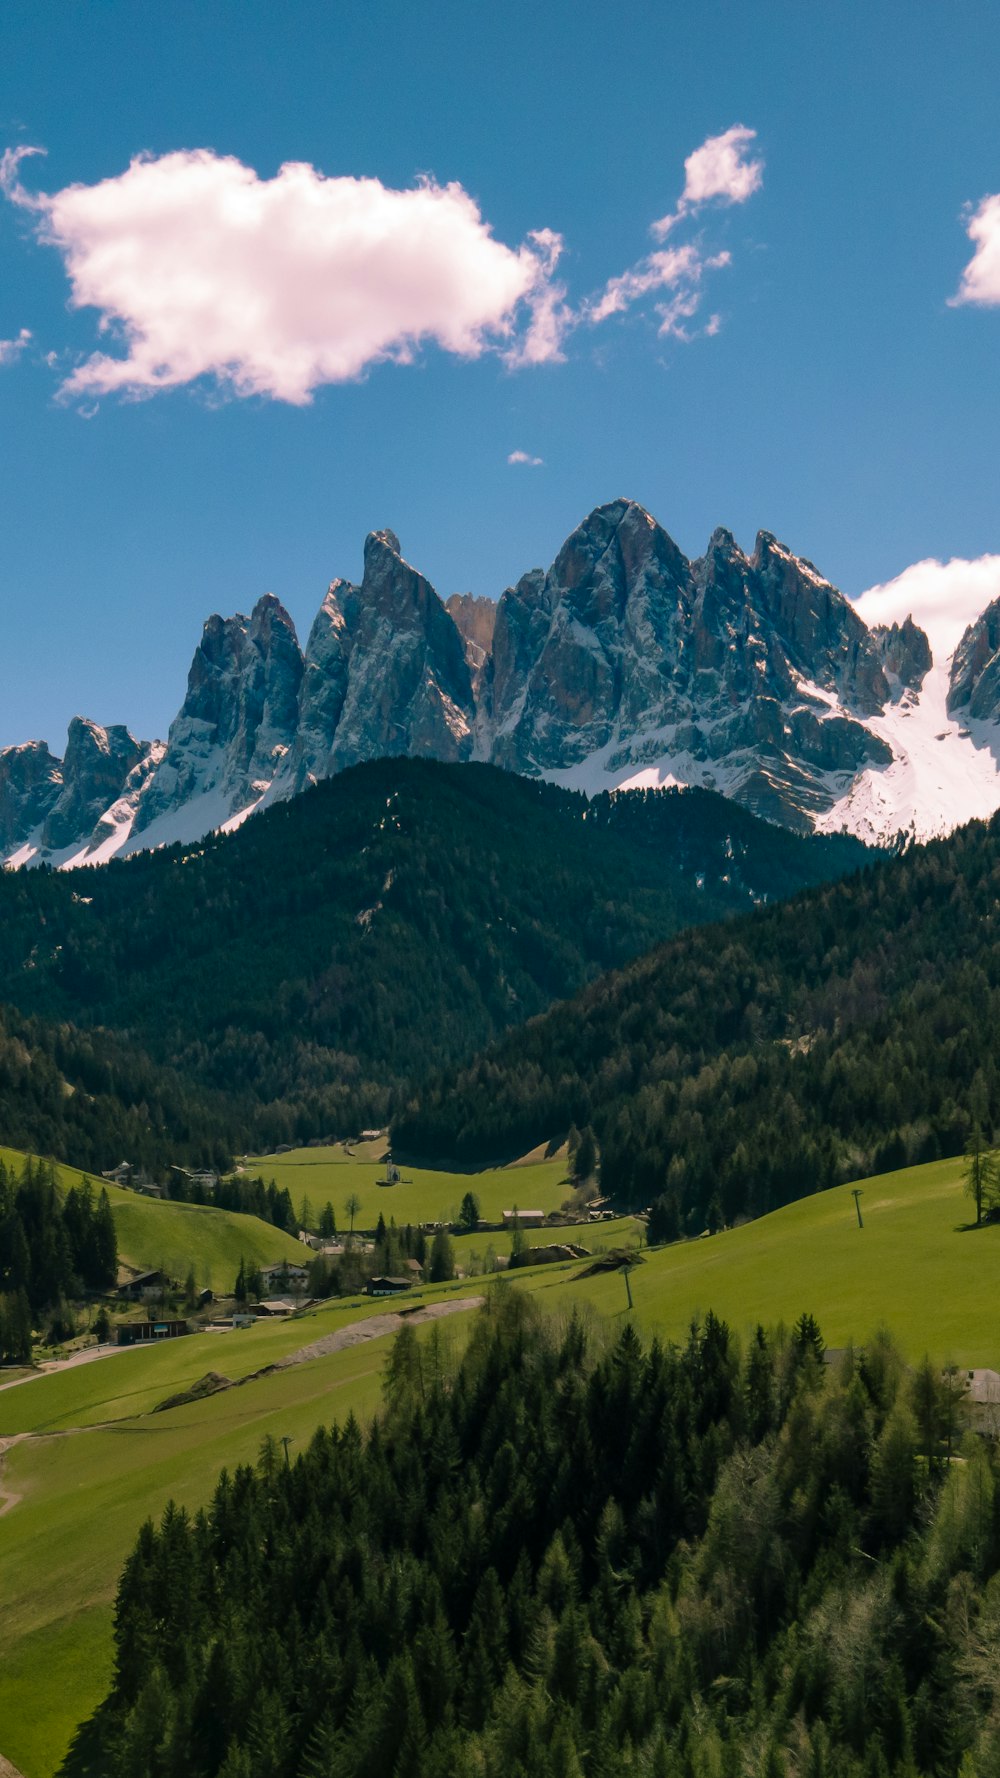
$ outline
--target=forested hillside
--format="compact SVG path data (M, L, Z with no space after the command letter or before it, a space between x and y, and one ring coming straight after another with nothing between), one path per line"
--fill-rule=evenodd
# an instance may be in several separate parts
M102 1030L83 1030L64 1021L57 1024L23 1016L12 1008L0 1006L0 1143L13 1148L64 1160L95 1173L116 1165L123 1157L145 1168L160 1171L175 1163L224 1166L238 1147L246 1123L238 1100L182 1079L176 1070L152 1061L136 1044Z
M666 1236L765 1210L840 1180L959 1152L977 1118L990 1134L1000 1128L1000 822L994 819L736 923L687 932L508 1037L464 1069L428 1089L394 1125L394 1145L413 1159L509 1157L575 1124L592 1124L602 1149L602 1184L621 1201L643 1204L662 1199L659 1231Z
M106 1778L256 1778L707 1778L753 1772L756 1778L986 1778L997 1771L999 1545L995 1457L971 1439L957 1464L956 1397L926 1363L908 1380L888 1339L825 1368L821 1332L807 1313L782 1343L759 1331L741 1360L725 1325L709 1314L681 1349L643 1348L629 1325L602 1352L575 1319L559 1335L536 1324L524 1297L501 1285L454 1377L438 1344L421 1348L411 1327L398 1336L386 1369L386 1415L365 1435L354 1422L319 1433L291 1467L269 1439L257 1467L222 1476L210 1505L193 1520L176 1507L143 1531L124 1569L117 1602L115 1688L98 1721Z
M763 823L724 799L705 792L662 792L593 800L485 767L385 759L352 770L254 818L236 833L67 876L45 870L0 873L0 999L47 1020L109 1029L188 1083L196 1106L215 1093L228 1101L220 1140L242 1121L244 1142L262 1147L382 1121L398 1086L468 1058L493 1037L693 921L719 918L854 869L873 855L846 837L804 839Z

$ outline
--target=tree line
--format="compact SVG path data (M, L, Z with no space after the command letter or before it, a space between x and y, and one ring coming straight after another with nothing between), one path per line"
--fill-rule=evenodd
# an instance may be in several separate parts
M84 1178L63 1195L51 1164L28 1158L19 1173L0 1162L0 1362L21 1362L31 1359L32 1330L46 1315L56 1311L60 1326L67 1316L58 1313L62 1303L86 1294L113 1290L117 1279L118 1255L114 1221L107 1193L103 1188L96 1195L90 1181Z

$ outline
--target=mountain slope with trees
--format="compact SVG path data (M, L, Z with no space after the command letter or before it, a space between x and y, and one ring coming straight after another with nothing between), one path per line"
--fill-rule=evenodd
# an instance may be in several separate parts
M422 1348L411 1326L398 1335L385 1369L385 1414L366 1434L354 1422L319 1433L291 1465L267 1438L257 1466L222 1475L210 1505L194 1517L171 1505L157 1529L147 1523L126 1563L117 1598L114 1690L93 1727L108 1778L578 1778L696 1778L752 1772L766 1778L991 1778L1000 1734L997 1471L991 1448L970 1439L957 1465L957 1398L927 1362L908 1379L887 1336L827 1368L820 1328L807 1312L782 1342L758 1328L742 1360L725 1325L710 1313L680 1348L642 1347L631 1325L606 1345L574 1319L560 1330L535 1320L523 1295L501 1285L454 1375L437 1340Z
M383 1120L399 1085L468 1058L495 1036L694 921L719 918L855 869L873 855L845 836L804 839L767 824L708 791L641 793L593 800L487 767L394 759L358 767L254 818L239 831L80 873L0 872L0 1000L47 1021L105 1029L189 1083L195 1104L225 1097L220 1140L242 1122L245 1142L271 1146Z
M990 1137L1000 1126L1000 823L996 818L735 923L690 930L507 1037L456 1074L438 1079L394 1124L394 1145L414 1161L506 1159L570 1127L591 1124L601 1145L603 1187L623 1203L658 1205L656 1231L662 1239L767 1210L837 1181L959 1153L979 1124Z

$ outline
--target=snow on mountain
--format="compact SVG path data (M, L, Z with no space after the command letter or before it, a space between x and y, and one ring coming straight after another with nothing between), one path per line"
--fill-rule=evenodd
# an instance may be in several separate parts
M454 594L445 605L387 529L368 536L362 582L333 581L302 651L287 611L268 593L244 616L209 618L192 662L185 699L165 743L137 742L125 729L74 718L62 761L41 741L0 749L0 859L13 866L44 861L65 869L238 826L255 810L361 760L398 754L457 760L476 758L587 791L681 784L711 787L798 831L848 829L869 842L928 837L1000 807L1000 557L920 563L851 602L811 563L762 530L749 556L720 528L702 557L689 561L661 526L634 501L616 500L594 510L566 541L549 570L531 569L497 601Z

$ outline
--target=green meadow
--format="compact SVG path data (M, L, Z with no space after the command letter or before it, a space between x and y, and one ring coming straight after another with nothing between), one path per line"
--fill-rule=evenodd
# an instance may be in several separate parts
M0 1748L30 1778L54 1778L76 1726L90 1714L106 1691L111 1650L111 1606L120 1565L142 1520L173 1497L190 1508L208 1500L220 1467L254 1459L265 1432L303 1443L317 1425L376 1407L386 1336L247 1382L240 1388L157 1415L151 1409L213 1369L236 1381L322 1336L396 1305L355 1298L324 1305L296 1320L227 1334L194 1336L150 1351L131 1351L0 1391L0 1438L27 1434L7 1451L3 1488L19 1498L0 1518L4 1608L0 1618ZM1000 1328L993 1309L1000 1293L1000 1226L971 1230L958 1160L861 1181L864 1227L858 1229L850 1186L836 1188L714 1237L649 1251L630 1272L635 1322L645 1334L683 1341L691 1321L713 1308L744 1338L757 1322L790 1324L806 1309L817 1316L828 1346L862 1342L886 1324L912 1362L927 1351L941 1363L1000 1366ZM512 1276L548 1312L566 1314L577 1305L613 1326L629 1313L621 1271L583 1277L587 1261L527 1269ZM585 1246L636 1244L639 1226L623 1219L579 1231ZM412 1292L407 1304L474 1295L486 1286L464 1281ZM459 1344L471 1319L462 1313L441 1324L445 1339ZM478 1234L456 1242L461 1261L487 1246Z
M355 1194L362 1205L355 1217L355 1230L373 1230L381 1213L387 1224L393 1216L397 1225L456 1220L464 1193L471 1190L479 1201L482 1220L499 1223L505 1208L559 1210L572 1191L564 1158L529 1160L503 1168L464 1173L401 1167L401 1182L394 1186L378 1185L386 1170L380 1159L385 1143L358 1145L349 1156L341 1145L294 1150L287 1153L246 1158L243 1164L247 1173L288 1188L300 1217L307 1204L314 1222L327 1200L332 1204L340 1232L349 1227L346 1199Z
M233 1287L241 1258L260 1266L278 1263L283 1258L301 1263L302 1245L294 1238L254 1216L145 1197L88 1176L95 1190L107 1189L114 1219L121 1262L138 1270L161 1269L182 1283L192 1267L198 1286L229 1294ZM62 1189L78 1186L84 1175L69 1166L57 1165L55 1171ZM15 1151L0 1147L0 1160L19 1173L26 1157Z
M830 1347L862 1342L887 1325L910 1362L927 1353L943 1362L1000 1368L1000 1225L969 1228L971 1205L961 1186L962 1161L948 1160L859 1181L864 1228L858 1228L851 1186L842 1186L814 1195L737 1229L645 1253L630 1278L638 1326L676 1341L683 1340L692 1319L712 1309L743 1336L761 1324L793 1323L804 1310L815 1314ZM530 1285L552 1303L585 1299L601 1314L618 1315L626 1308L624 1281L616 1273L576 1282L577 1266L532 1272Z

